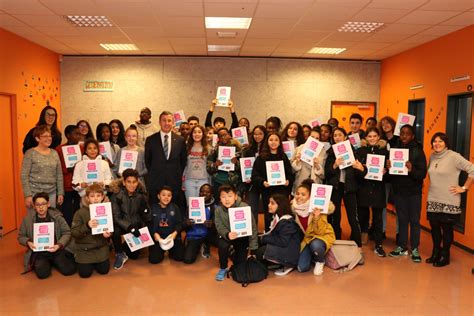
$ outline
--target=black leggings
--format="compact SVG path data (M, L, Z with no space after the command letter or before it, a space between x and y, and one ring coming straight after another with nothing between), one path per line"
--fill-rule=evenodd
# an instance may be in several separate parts
M433 248L436 250L440 250L443 255L449 257L450 250L453 240L453 223L448 223L435 220L430 220L432 240L433 242Z
M89 264L79 263L77 264L79 276L82 278L88 278L92 275L94 268L98 273L103 275L108 274L110 267L110 262L108 258L107 260L102 262L96 263L87 263Z

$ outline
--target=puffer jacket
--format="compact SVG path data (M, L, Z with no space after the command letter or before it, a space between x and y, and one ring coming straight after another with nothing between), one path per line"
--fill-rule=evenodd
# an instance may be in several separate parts
M114 225L120 227L122 231L126 231L128 232L131 226L135 226L141 228L148 225L151 220L151 210L148 205L147 201L148 199L145 193L145 189L142 183L140 182L135 192L130 195L124 186L121 178L112 182L110 186L111 191L114 192L111 197L112 208Z
M327 216L333 214L335 207L331 201L327 214L321 214L317 217L313 216L313 213L310 213L308 221L308 225L306 231L304 232L304 236L300 246L301 251L309 244L315 239L322 240L326 245L326 252L328 251L336 239L334 231L332 225L328 223ZM302 228L301 224L300 226L301 230Z
M75 242L75 262L84 264L97 263L105 261L109 258L109 250L108 241L102 234L92 235L92 231L88 224L90 217L89 204L84 197L82 201L83 206L76 212L73 218L71 229L72 236ZM107 197L106 199L102 202L107 202Z
M54 208L48 208L48 216L54 224L54 228L55 244L56 244L74 254L74 246L71 239L71 231L61 212ZM24 257L24 273L32 270L31 262L31 257L33 252L27 245L28 241L33 241L33 224L36 223L36 212L28 212L28 213L23 220L20 227L17 239L19 243L27 248Z

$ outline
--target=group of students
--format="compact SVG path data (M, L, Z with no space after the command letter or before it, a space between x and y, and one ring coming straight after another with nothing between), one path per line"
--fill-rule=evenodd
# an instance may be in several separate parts
M140 228L147 226L156 243L148 248L149 262L155 264L162 261L167 251L173 260L194 263L201 249L202 257L210 257L210 246L217 246L220 266L215 280L223 281L230 257L235 264L245 261L249 254L276 268L275 275L285 275L295 269L301 272L308 271L314 261L314 275L323 273L325 255L336 239L341 239L341 204L343 200L351 230L350 238L361 248L367 241L370 233L375 242L375 253L381 257L387 256L382 246L385 232L385 211L388 195L392 191L397 215L397 247L388 254L395 257L408 255L408 229L410 233L411 260L421 262L419 250L422 185L427 172L431 177L427 209L432 230L433 253L426 261L440 267L449 264L449 252L453 239L453 225L460 213L460 194L467 191L474 177L473 164L449 149L447 136L436 132L431 141L433 152L428 166L422 145L417 142L413 125L403 125L398 136L394 135L396 122L388 116L381 119L378 125L375 118L366 119L366 131L361 130L363 119L357 112L350 117L350 133L338 126L337 119L331 118L328 123L312 128L292 121L281 130L281 120L273 115L264 124L251 127L247 118L237 119L233 103L228 102L232 118L231 128L246 127L250 143L244 146L234 139L223 118L212 119L216 103L214 99L206 118L206 127L201 126L196 116L190 117L170 134L186 144L184 161L185 167L174 183L184 184L177 190L171 185L152 186L149 136L160 134L151 120L151 112L147 107L141 110L140 119L125 130L121 122L114 119L111 124L101 123L97 128L96 140L87 121L65 127L67 142L61 145L61 135L56 125L56 109L46 106L41 115L37 127L28 133L24 143L26 149L22 169L22 182L28 211L19 233L19 241L28 248L24 267L34 270L40 278L48 277L52 265L65 275L72 274L77 269L81 277L89 277L94 269L101 274L109 271L109 237L115 251L114 269L121 269L127 260L138 258L139 252L133 252L123 243L122 235L128 233L140 237ZM115 232L92 236L91 229L98 224L90 219L88 205L109 199L112 205ZM56 245L47 252L32 252L32 224L40 221L55 221ZM248 204L252 210L252 235L239 238L230 229L228 208L243 206ZM356 160L349 168L341 169L342 159L337 159L331 145L345 141L349 135L358 133L362 140L359 149L353 149ZM324 183L333 187L329 214L322 214L320 209L309 209L311 183ZM409 150L408 175L390 175L389 148L404 148ZM189 197L204 196L206 205L206 221L199 225L189 219L186 203ZM366 180L368 154L384 155L386 159L383 181ZM318 139L326 147L311 165L301 160L301 151L308 136ZM273 186L268 183L266 161L283 161L286 180L282 185ZM80 144L85 155L73 168L65 168L61 146ZM120 150L138 150L137 168L118 173ZM234 146L236 154L231 160L235 167L233 171L220 170L219 146ZM100 174L96 183L89 183L82 178L87 160L101 160ZM242 182L240 172L239 157L255 157L250 181ZM102 157L98 141L109 141L116 155L113 159ZM291 159L283 151L283 141L294 141L296 149ZM162 132L173 117L170 112L162 112L159 119ZM257 229L259 208L264 210L264 232L260 236ZM457 184L460 171L468 172L469 178L462 187ZM166 158L170 151L167 142L164 149ZM183 191L187 199L179 198Z

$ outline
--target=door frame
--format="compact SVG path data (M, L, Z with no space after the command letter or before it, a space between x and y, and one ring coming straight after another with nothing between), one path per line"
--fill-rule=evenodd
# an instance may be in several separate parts
M17 98L16 94L8 93L4 92L0 92L0 95L8 97L10 99L11 119L12 136L11 143L13 155L14 181L14 197L16 225L17 230L20 227L22 219L20 213L20 209L23 204L23 199L21 198L20 175L20 160L18 138L18 131L17 108Z

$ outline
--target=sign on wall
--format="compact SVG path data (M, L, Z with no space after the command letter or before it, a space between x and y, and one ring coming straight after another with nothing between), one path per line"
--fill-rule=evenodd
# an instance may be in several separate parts
M113 81L105 80L85 80L84 83L84 87L83 91L86 92L110 92L114 91L114 83Z

